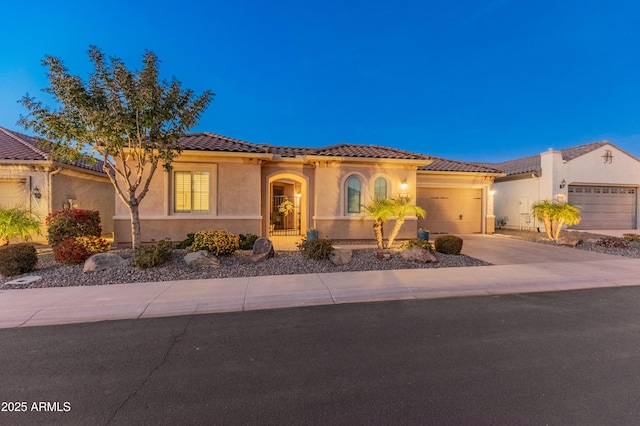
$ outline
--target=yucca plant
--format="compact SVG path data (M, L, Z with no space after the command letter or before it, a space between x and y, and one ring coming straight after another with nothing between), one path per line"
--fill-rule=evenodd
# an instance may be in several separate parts
M32 233L40 234L40 222L36 216L32 214L30 210L22 207L14 207L12 208L0 208L0 246L8 245L11 239L19 238L25 241L30 241Z

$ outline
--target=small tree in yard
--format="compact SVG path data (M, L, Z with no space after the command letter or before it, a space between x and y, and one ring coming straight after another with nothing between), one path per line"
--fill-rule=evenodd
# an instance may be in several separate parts
M563 225L571 226L578 224L581 220L580 208L568 203L545 200L535 203L532 207L532 214L538 219L543 221L548 238L557 241Z
M388 247L391 247L401 228L405 221L407 215L414 215L423 218L425 217L425 210L420 207L410 203L411 199L409 198L396 198L391 200L396 221L388 240Z
M384 198L386 199L376 199L372 200L366 205L361 206L367 215L361 218L362 222L366 219L373 219L373 228L377 243L378 249L382 250L384 247L383 241L384 235L383 225L394 213L394 205L391 199Z
M20 101L29 110L29 116L21 118L20 123L48 141L52 156L69 160L77 160L88 156L93 159L97 157L104 162L103 168L111 180L118 196L129 207L132 230L132 247L137 248L140 243L139 206L148 191L150 183L158 166L162 165L166 171L170 171L172 162L182 152L176 142L194 125L215 94L207 90L197 98L191 90L183 90L179 81L174 78L169 82L159 80L157 56L151 52L144 53L142 70L129 71L120 59L112 57L107 59L97 47L91 45L88 56L95 67L87 82L76 76L70 75L60 59L48 55L42 63L49 69L48 75L50 86L43 91L53 96L60 105L60 109L50 109L26 94Z

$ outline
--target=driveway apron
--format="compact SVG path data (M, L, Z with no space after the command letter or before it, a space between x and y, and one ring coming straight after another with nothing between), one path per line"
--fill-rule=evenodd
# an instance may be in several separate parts
M463 254L497 265L510 265L561 262L575 262L622 259L618 256L610 255L567 247L544 244L516 239L499 235L472 234L460 235L463 240Z

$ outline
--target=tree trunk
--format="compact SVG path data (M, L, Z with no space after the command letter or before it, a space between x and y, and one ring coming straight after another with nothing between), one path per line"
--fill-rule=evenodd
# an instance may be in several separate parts
M378 249L383 249L383 222L375 220L373 224L374 232L376 239L378 247Z
M554 232L554 236L553 240L556 241L558 240L560 232L564 223L564 220L558 220L555 227Z
M542 219L545 227L546 234L549 239L553 239L553 231L552 222L549 216L548 215L544 215Z
M141 243L140 239L141 239L140 227L139 210L139 205L129 205L131 221L131 226L132 234L131 232L132 240L132 249L137 249Z
M404 219L396 219L396 221L393 228L388 240L388 246L390 249L401 228L405 221Z

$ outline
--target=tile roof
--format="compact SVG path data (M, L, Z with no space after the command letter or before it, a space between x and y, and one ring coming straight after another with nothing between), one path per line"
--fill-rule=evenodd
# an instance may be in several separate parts
M178 140L178 145L185 150L212 151L250 153L268 153L268 151L261 146L247 142L207 132L188 134Z
M343 157L368 158L379 158L394 159L417 160L427 160L431 158L425 155L397 149L373 145L338 144L336 145L314 149L311 155Z
M540 173L541 169L541 156L540 154L531 156L508 161L499 163L486 163L486 164L504 171L508 175L512 175L528 173ZM599 141L559 150L561 153L564 160L569 161L593 151L605 145L614 145L607 141Z
M490 165L486 165L479 163L469 163L434 157L432 157L434 161L430 165L419 167L418 170L425 171L457 172L486 173L502 173L502 171Z
M48 151L38 147L38 139L34 137L26 135L0 127L0 159L4 160L27 161L50 161L51 159ZM62 161L59 162L73 165L77 167L105 174L102 168L103 162L98 160L94 165L84 160L72 162Z

